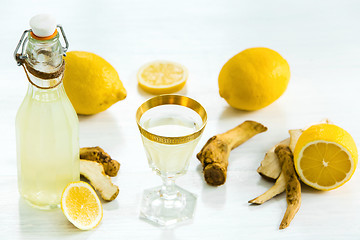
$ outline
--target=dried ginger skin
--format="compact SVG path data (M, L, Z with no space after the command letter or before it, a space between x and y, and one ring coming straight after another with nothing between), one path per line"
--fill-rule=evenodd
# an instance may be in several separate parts
M267 151L264 158L261 162L259 167L258 167L257 171L261 176L276 180L277 179L278 179L282 171L282 164L278 158L275 152L276 147L280 145L285 145L289 146L290 142L290 138L288 138L280 142Z
M274 185L264 193L261 195L247 202L253 204L260 205L274 197L280 194L285 191L286 185L286 183L285 174L283 170L280 175L277 179Z
M254 121L246 121L234 128L224 133L216 135L209 139L197 156L203 167L204 177L206 182L210 185L215 186L219 186L225 183L227 175L228 160L231 150L235 148L257 134L265 131L268 129L259 123Z
M283 229L289 227L290 223L295 216L299 209L301 204L301 185L297 175L295 171L293 160L293 155L289 147L285 146L279 146L275 149L275 153L278 155L279 159L281 159L285 162L283 162L285 170L284 170L286 182L286 190L287 208L281 223L279 229Z
M268 150L270 151L274 154L276 158L272 159L274 164L275 160L277 163L277 165L281 167L281 172L279 176L278 176L274 185L264 193L256 198L253 199L247 202L254 204L260 205L274 197L284 192L287 184L286 179L285 177L287 168L286 167L284 163L285 160L286 162L286 158L284 154L280 154L280 159L278 155L279 154L279 150L283 148L288 146L288 139L287 139L274 146L274 149Z
M95 161L103 165L105 173L109 176L111 177L115 177L116 176L118 172L120 167L120 163L118 161L111 159L110 155L106 153L103 149L97 146L98 147L91 147L81 148L80 151L80 159Z

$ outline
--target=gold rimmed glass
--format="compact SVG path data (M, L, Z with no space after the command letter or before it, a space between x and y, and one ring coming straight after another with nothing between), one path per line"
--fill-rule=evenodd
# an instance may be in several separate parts
M138 109L136 114L136 118L148 160L149 165L151 169L162 178L163 182L162 186L157 187L145 190L143 196L141 207L141 216L160 225L170 225L193 217L196 201L195 195L175 185L175 180L177 177L185 174L187 170L191 156L201 136L207 121L207 115L205 109L196 101L185 96L177 95L161 95L150 99L143 103Z

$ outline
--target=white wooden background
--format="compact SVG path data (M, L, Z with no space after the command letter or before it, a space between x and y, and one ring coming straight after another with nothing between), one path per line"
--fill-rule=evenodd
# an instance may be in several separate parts
M261 206L249 206L247 202L270 187L272 183L261 178L255 171L267 149L287 136L288 129L300 127L327 117L350 132L356 141L360 143L360 110L359 106L360 50L360 5L358 1L332 0L322 1L250 0L246 1L226 0L211 1L201 0L165 1L155 0L51 1L41 0L23 1L1 0L0 5L0 144L1 148L0 187L0 239L290 239L360 239L360 178L358 170L349 182L339 189L329 192L318 192L303 185L302 192L302 206L289 228L279 231L278 227L287 205L284 194ZM16 66L12 53L31 16L41 12L52 12L64 27L70 43L70 50L82 50L94 52L108 60L117 70L128 92L128 97L104 112L93 116L80 117L80 146L101 146L122 164L119 174L113 181L120 186L120 194L115 201L103 204L104 216L100 225L92 231L83 232L73 227L65 218L60 210L42 211L31 208L21 200L17 191L14 121L16 112L26 92L27 82L22 69ZM210 187L204 183L199 163L194 154L187 174L176 181L180 186L198 195L197 207L193 221L171 229L160 228L139 219L139 205L143 190L160 184L160 178L153 174L148 167L141 141L135 121L135 111L140 104L151 96L137 87L136 72L142 64L156 59L174 60L188 67L190 75L186 87L178 93L194 98L204 105L208 113L209 121L196 153L211 135L227 130L248 119L260 121L270 129L266 132L255 137L232 152L226 185L216 188ZM217 80L220 69L229 58L244 49L256 46L264 46L277 50L289 62L292 76L288 89L280 99L267 108L254 112L245 112L232 109L218 94Z

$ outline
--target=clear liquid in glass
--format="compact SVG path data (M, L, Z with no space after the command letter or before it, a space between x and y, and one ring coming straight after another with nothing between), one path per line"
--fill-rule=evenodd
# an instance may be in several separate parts
M179 137L188 135L198 131L202 124L202 119L197 113L187 107L176 105L161 105L147 111L142 117L140 121L141 126L150 133L160 136L171 137ZM198 142L200 137L188 142L180 144L165 144L152 141L144 136L142 136L143 143L145 148L150 167L159 175L170 177L184 174L189 164L189 161Z

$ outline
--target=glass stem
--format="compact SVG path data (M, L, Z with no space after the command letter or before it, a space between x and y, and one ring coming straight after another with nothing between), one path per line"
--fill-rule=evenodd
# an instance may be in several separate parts
M167 200L173 200L177 198L177 194L178 192L175 187L175 180L174 178L162 177L163 183L163 184L160 191L161 195L161 197Z

